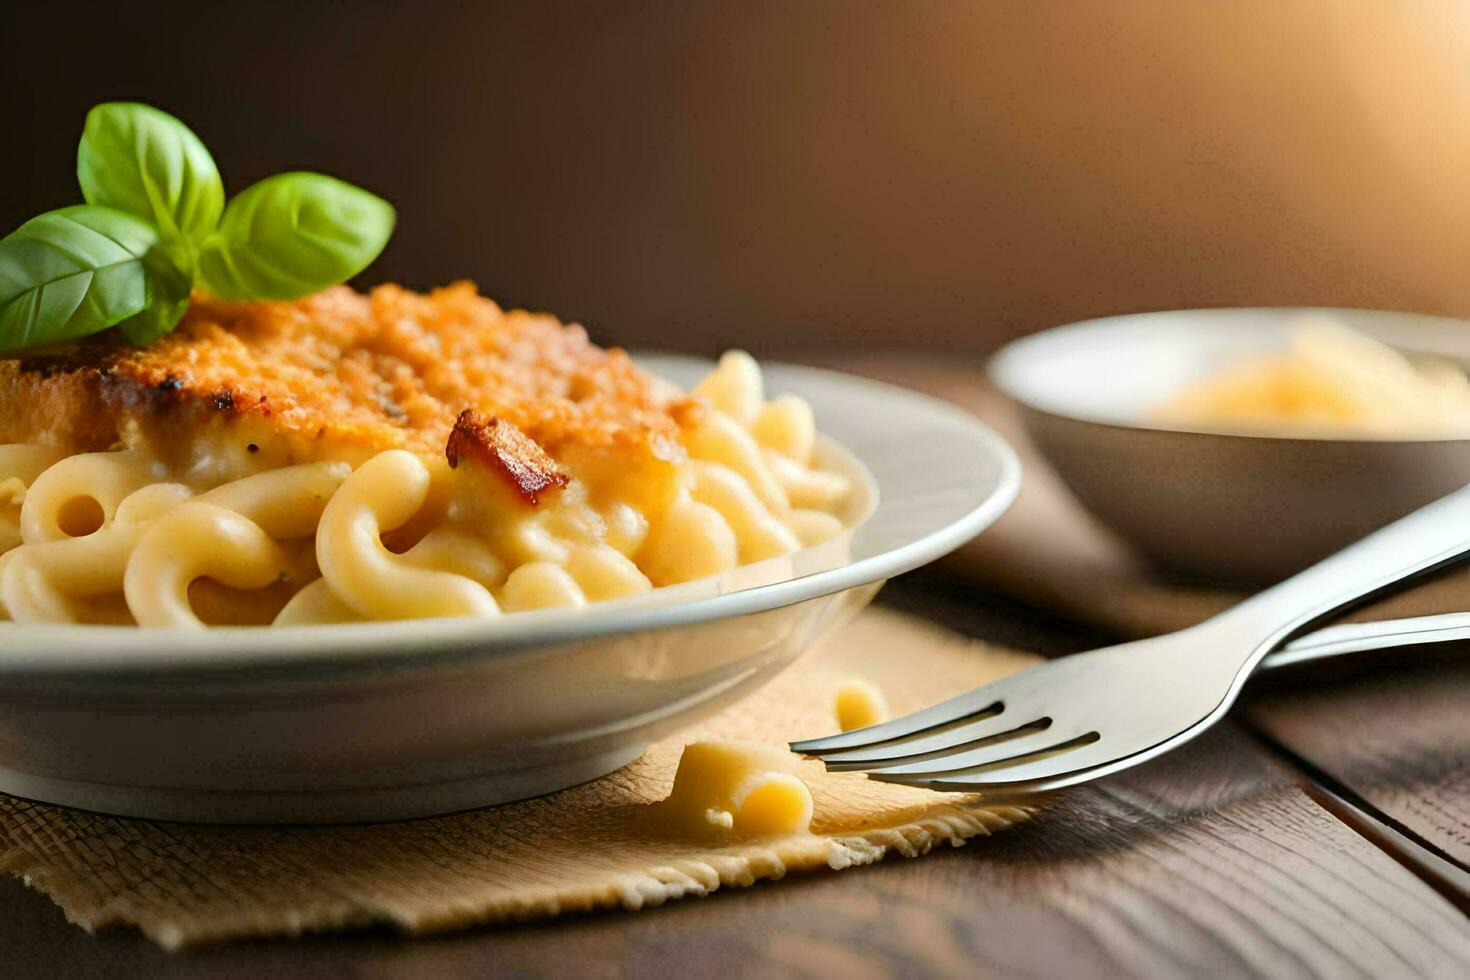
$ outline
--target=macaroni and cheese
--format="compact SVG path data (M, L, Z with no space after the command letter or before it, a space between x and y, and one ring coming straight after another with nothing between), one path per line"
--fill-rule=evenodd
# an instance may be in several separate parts
M580 328L521 311L505 312L463 283L425 296L386 286L364 296L340 287L293 303L230 303L198 296L178 330L144 350L98 338L0 363L0 503L0 603L9 619L25 623L107 623L194 629L210 624L301 624L459 616L482 616L615 599L717 574L840 535L850 480L815 464L816 425L809 404L788 395L766 399L759 366L745 353L732 352L689 394L640 371L622 352L594 347Z

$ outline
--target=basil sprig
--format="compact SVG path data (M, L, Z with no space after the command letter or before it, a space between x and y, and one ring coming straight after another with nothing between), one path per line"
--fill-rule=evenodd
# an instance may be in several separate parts
M0 243L0 338L13 350L85 336L140 314L152 301L152 285L145 259L157 246L160 237L151 224L121 211L99 206L81 205L45 213L27 222Z
M115 326L133 343L146 344L171 331L182 317L196 285L226 299L294 299L342 282L361 272L381 253L394 227L395 210L383 199L332 177L306 172L279 174L252 185L226 204L223 185L214 161L198 137L173 116L139 103L105 103L89 112L78 151L77 176L87 203L41 214L0 240L0 351L15 351L74 339Z
M211 233L219 222L225 199L222 181L213 159L199 138L175 118L149 106L133 103L106 103L95 107L88 113L78 151L77 175L86 203L116 208L151 221L163 235L197 241Z
M315 173L295 172L268 177L243 191L229 202L217 229L204 240L199 256L199 272L208 290L226 299L292 299L354 276L384 248L393 226L394 212L384 200L335 178Z

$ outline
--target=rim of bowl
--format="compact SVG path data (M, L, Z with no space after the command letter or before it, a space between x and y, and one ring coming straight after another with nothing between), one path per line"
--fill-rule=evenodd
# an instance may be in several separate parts
M419 669L503 657L556 644L679 627L763 612L885 580L943 556L982 532L1010 506L1020 487L1021 467L1015 452L994 430L955 405L912 390L837 371L761 361L763 371L783 390L799 390L801 384L835 385L853 395L884 399L887 410L943 426L981 452L996 474L991 487L975 490L954 518L897 545L844 564L761 585L671 603L622 606L616 601L578 608L524 612L491 619L452 618L286 627L213 627L200 631L147 630L132 626L55 625L5 625L0 628L0 681L157 682L160 672L248 675L255 678L316 680L346 670ZM905 499L886 495L879 465L832 436L871 473L879 491L873 511L850 531L856 539L867 529L905 519ZM710 359L651 353L634 356L651 371L682 383L714 366ZM948 456L936 447L931 465L944 466ZM926 446L929 440L911 440L909 446Z
M1393 318L1401 329L1411 324L1430 327L1453 339L1461 339L1462 349L1454 351L1439 347L1399 348L1460 361L1470 361L1470 320L1415 312L1343 307L1262 307L1214 307L1173 309L1091 318L1052 327L1007 343L991 357L986 368L989 379L1005 396L1027 410L1051 417L1123 431L1157 432L1231 440L1248 440L1256 442L1377 446L1388 444L1441 444L1470 442L1470 435L1371 436L1356 434L1344 436L1298 432L1280 433L1242 429L1206 428L1167 424L1066 408L1030 398L1016 378L1032 367L1024 362L1036 355L1035 348L1063 342L1069 337L1115 328L1128 321L1144 324L1176 317L1247 314L1266 314L1286 318L1311 314Z

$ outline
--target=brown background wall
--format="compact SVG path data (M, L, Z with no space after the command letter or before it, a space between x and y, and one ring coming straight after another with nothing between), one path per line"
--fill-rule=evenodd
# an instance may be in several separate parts
M0 228L76 198L71 161L85 108L105 98L145 98L181 115L211 146L232 189L280 168L319 168L374 188L400 206L400 231L366 282L392 277L421 286L468 275L494 296L585 320L603 340L709 350L736 342L760 351L831 342L986 348L1008 335L1094 314L1178 306L1307 303L1395 307L1470 314L1470 9L1460 0L1258 0L1254 2L852 2L399 4L134 2L99 5L11 0L0 8Z

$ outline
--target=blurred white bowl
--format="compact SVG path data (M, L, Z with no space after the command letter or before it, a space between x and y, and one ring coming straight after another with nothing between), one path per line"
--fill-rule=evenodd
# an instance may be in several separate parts
M1150 412L1190 385L1249 354L1285 348L1289 327L1304 313L1322 314L1411 354L1433 354L1463 364L1470 360L1470 322L1409 313L1342 309L1244 308L1172 311L1103 318L1052 329L1012 343L993 358L989 372L996 386L1019 405L1028 434L1078 499L1093 514L1165 568L1215 582L1258 583L1282 578L1415 508L1470 482L1470 438L1379 439L1279 437L1170 429L1149 418Z

